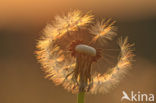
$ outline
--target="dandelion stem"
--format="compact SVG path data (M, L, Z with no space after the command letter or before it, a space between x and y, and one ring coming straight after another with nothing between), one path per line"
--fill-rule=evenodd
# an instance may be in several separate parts
M83 92L79 92L78 95L78 103L84 103L84 97L85 93Z

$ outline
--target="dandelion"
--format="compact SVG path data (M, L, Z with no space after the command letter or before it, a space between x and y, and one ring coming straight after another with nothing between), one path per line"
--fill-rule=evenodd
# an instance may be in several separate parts
M89 13L85 14L78 10L74 10L67 13L67 14L60 16L56 16L54 21L45 27L43 35L40 40L38 40L37 46L37 50L36 52L38 60L41 64L45 73L46 77L53 81L57 85L61 85L67 90L73 93L78 93L78 103L83 103L84 93L89 93L93 94L100 93L107 93L118 84L120 80L124 77L126 73L130 68L132 63L133 57L132 45L128 43L128 38L123 39L123 38L118 39L118 41L115 45L115 47L111 46L115 40L114 39L116 35L116 30L114 26L113 27L114 22L110 19L106 20L98 21L94 24L94 16ZM101 72L100 70L104 70L106 72Z

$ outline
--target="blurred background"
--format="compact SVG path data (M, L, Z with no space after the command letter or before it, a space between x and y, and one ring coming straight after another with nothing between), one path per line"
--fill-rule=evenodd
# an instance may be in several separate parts
M86 95L86 103L119 103L122 96L122 92L123 90L130 94L130 91L145 93L151 93L156 95L156 41L156 0L0 0L0 103L76 103L76 95L69 93L59 86L55 86L50 80L44 79L44 75L40 68L40 64L38 64L35 58L34 54L36 41L40 36L42 31L46 24L52 20L55 15L63 13L71 9L79 9L85 11L91 10L97 17L101 18L105 18L111 17L118 22L115 25L118 27L118 34L126 36L127 35L129 36L130 42L135 43L136 62L134 64L133 69L129 73L127 77L123 80L117 88L113 90L108 94ZM128 101L124 100L123 103L129 103Z

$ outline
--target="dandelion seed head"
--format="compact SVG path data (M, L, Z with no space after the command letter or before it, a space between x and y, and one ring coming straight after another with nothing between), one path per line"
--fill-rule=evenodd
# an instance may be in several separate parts
M128 38L124 39L120 38L117 45L119 46L118 57L119 59L111 54L108 54L109 49L104 45L107 40L113 41L113 37L117 35L114 30L113 23L110 19L108 20L97 21L96 25L92 25L93 15L88 13L84 14L79 10L73 10L62 16L56 16L53 22L47 25L43 32L43 35L40 40L38 40L36 47L37 48L36 53L38 61L41 63L43 69L42 69L45 73L45 77L53 81L57 85L61 85L67 90L73 93L81 92L86 92L94 94L99 93L106 93L116 86L126 73L131 66L133 58L133 53L132 48L131 50L132 45L128 43ZM104 66L110 63L114 63L113 67L105 68L108 66ZM99 70L107 69L104 73L98 71ZM117 62L111 62L115 59L112 58L116 58Z

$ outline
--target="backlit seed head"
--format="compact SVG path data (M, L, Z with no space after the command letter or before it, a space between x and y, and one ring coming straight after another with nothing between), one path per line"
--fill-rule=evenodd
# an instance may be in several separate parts
M56 16L54 21L50 24L47 25L43 32L43 35L40 40L38 40L36 53L38 61L40 62L45 73L46 77L53 81L57 85L61 85L67 90L73 92L71 93L76 93L81 91L91 93L106 93L116 86L119 82L124 76L131 66L133 59L133 53L132 48L131 50L132 45L128 43L128 39L119 39L117 44L115 41L114 37L117 35L114 28L113 24L115 23L110 20L111 19L99 21L93 25L92 22L94 16L89 13L85 14L78 10L73 10L62 16Z

